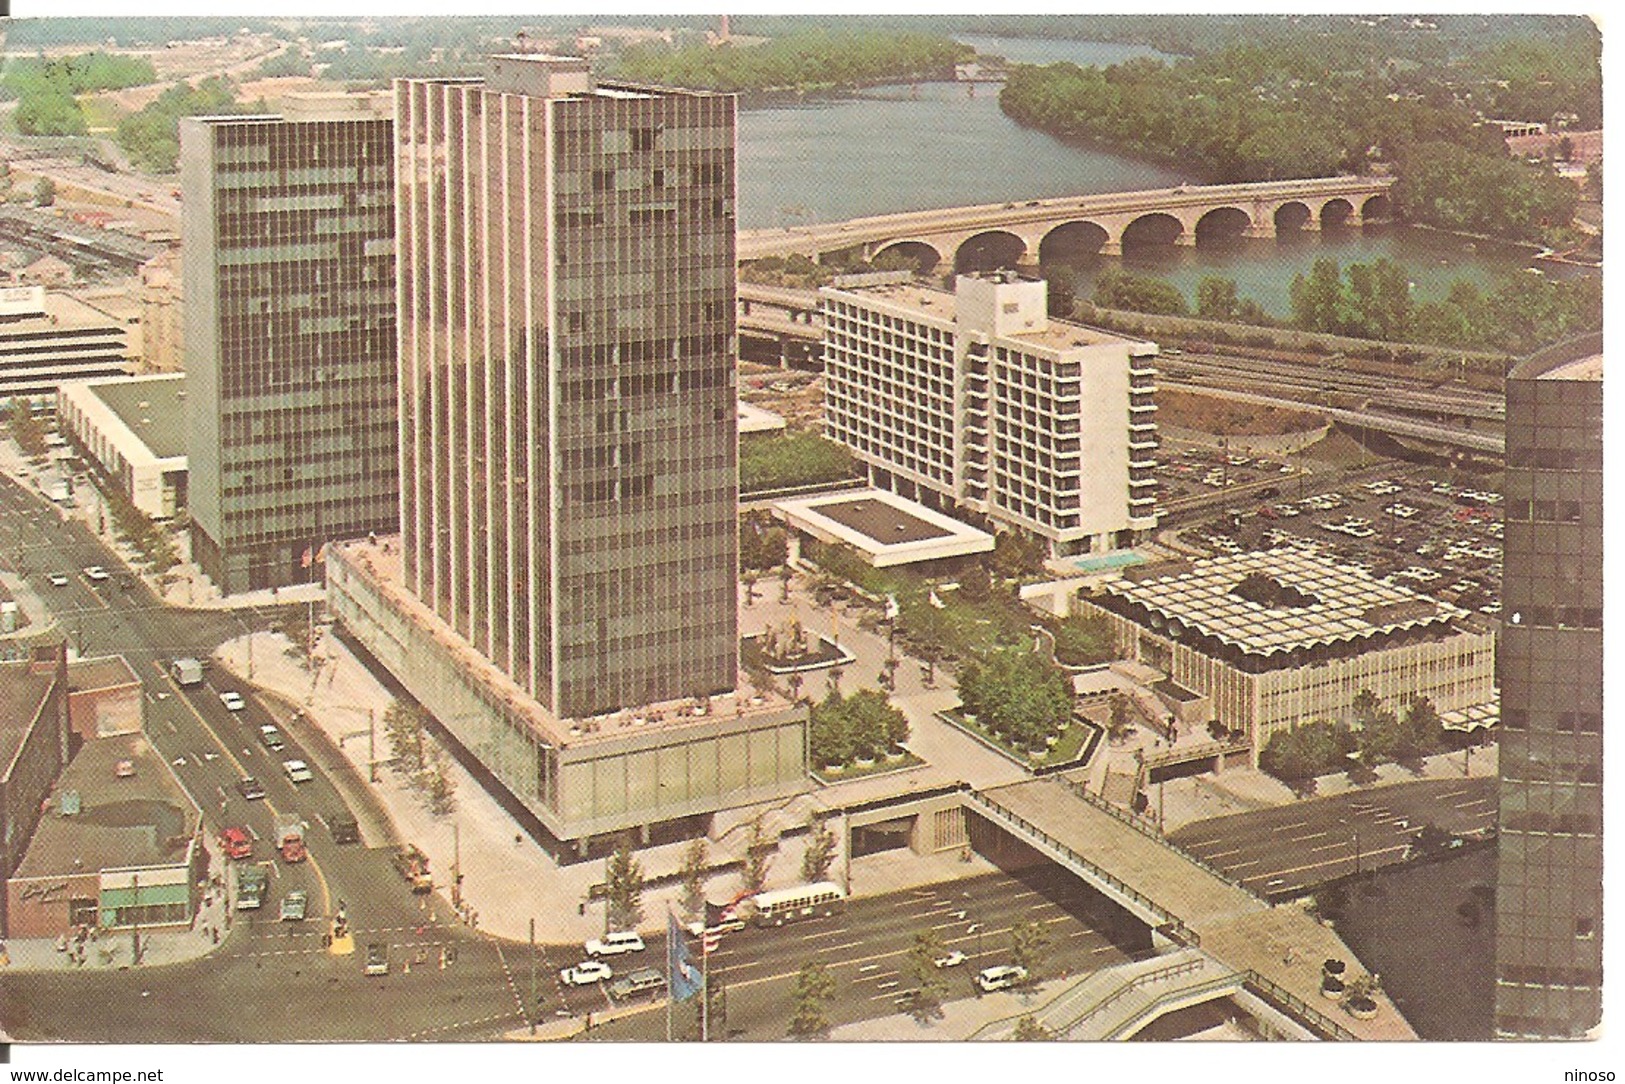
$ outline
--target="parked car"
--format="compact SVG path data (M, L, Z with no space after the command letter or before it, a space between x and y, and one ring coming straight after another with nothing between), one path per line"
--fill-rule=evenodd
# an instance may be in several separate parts
M312 781L313 775L306 763L300 759L282 761L282 767L289 780L295 784Z
M64 587L68 585L70 579L67 575L60 573L51 573L48 577L49 583L55 587Z
M256 778L249 776L238 781L237 788L244 799L249 800L265 799L266 793L263 785Z
M940 969L959 966L968 960L966 954L958 950L952 950L933 959L933 965Z
M246 704L242 696L234 690L224 690L219 693L219 697L223 705L229 710L235 712L243 710Z
M572 967L564 969L560 972L560 980L567 985L581 986L608 980L613 977L613 971L608 965L596 960L586 960Z
M96 565L83 568L83 573L86 579L95 583L99 583L107 581L112 577L102 566Z
M262 725L260 729L260 741L268 750L279 751L286 747L280 730L275 725Z
M594 958L631 952L642 952L646 947L640 935L634 931L609 932L602 939L594 938L585 943L584 948L587 955Z
M1026 969L1016 965L999 965L982 970L976 977L976 984L983 992L989 992L1016 987L1027 980L1028 973Z

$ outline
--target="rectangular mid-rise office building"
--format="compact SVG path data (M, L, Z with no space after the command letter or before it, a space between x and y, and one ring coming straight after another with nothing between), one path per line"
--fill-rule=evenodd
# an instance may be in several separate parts
M403 581L437 616L556 716L573 719L629 706L733 690L737 682L737 426L735 396L735 99L731 96L600 82L581 59L527 54L493 57L486 78L396 81Z
M253 115L185 118L181 123L183 219L184 344L189 396L189 496L194 558L226 594L321 580L320 554L326 541L397 528L398 516L392 121L386 117L344 116L293 119Z
M1502 1039L1583 1038L1599 1024L1601 1011L1603 892L1603 613L1602 344L1600 335L1520 361L1507 378L1504 573L1501 659L1495 1029Z

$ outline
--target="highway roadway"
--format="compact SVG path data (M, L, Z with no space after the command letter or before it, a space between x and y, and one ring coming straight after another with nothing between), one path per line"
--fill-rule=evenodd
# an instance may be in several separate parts
M934 929L945 947L966 953L966 962L943 972L949 986L944 1001L975 995L974 976L983 967L1010 962L1010 929L1019 921L1041 922L1049 936L1042 979L1102 969L1150 953L1145 927L1101 904L1100 897L1067 872L1047 863L1013 876L1001 873L852 901L844 914L774 929L748 929L726 934L710 961L710 978L727 990L726 1037L750 1042L785 1039L791 1012L792 988L802 967L811 960L824 964L834 980L836 994L825 1012L832 1025L907 1011L913 986L908 959L917 931ZM593 1029L595 1039L650 1041L665 1038L665 1013L661 1003L651 1002L651 1010ZM693 1035L694 1005L677 1008L675 1036ZM661 966L661 957L647 956L654 966Z
M1255 892L1278 899L1299 895L1321 883L1403 860L1413 836L1427 824L1455 835L1476 835L1494 827L1497 811L1495 778L1461 778L1400 783L1196 822L1168 834L1172 841Z

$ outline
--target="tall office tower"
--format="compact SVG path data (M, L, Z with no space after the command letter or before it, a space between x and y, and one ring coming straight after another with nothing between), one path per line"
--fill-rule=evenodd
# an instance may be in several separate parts
M1603 815L1602 657L1602 348L1601 335L1524 360L1513 369L1506 382L1506 468L1499 808L1499 859L1496 902L1496 1032L1499 1039L1578 1038L1599 1024L1601 1007Z
M825 381L825 433L869 467L870 481L927 503L944 502L1045 539L1056 557L1128 547L1156 526L1154 345L1047 317L1047 283L997 271L989 276L959 276L954 295L906 283L821 291Z
M297 120L258 115L186 118L181 123L185 367L189 386L189 497L194 557L224 593L321 581L319 555L326 541L395 528L398 520L392 140L390 119L360 116Z
M396 83L401 387L402 560L407 589L557 717L574 718L634 705L732 690L737 683L734 161L735 100L729 96L597 82L580 58L509 54L492 58L486 79L401 80Z

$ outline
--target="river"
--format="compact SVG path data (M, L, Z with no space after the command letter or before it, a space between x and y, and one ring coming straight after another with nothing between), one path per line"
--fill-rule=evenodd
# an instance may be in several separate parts
M998 85L923 84L872 87L848 96L744 104L739 113L739 220L742 228L776 227L920 209L1168 187L1201 179L1097 147L1065 142L1014 123L997 106ZM1529 265L1529 250L1466 240L1399 225L1283 240L1251 240L1220 247L1164 249L1088 261L1079 268L1084 294L1100 270L1121 266L1170 281L1193 303L1200 279L1215 275L1236 280L1241 297L1253 299L1274 316L1289 315L1289 284L1322 257L1346 264L1387 258L1407 268L1418 301L1442 298L1455 281L1466 279L1487 290ZM1171 58L1145 47L1067 40L961 37L984 54L1002 55L1014 62L1108 65L1136 57Z

